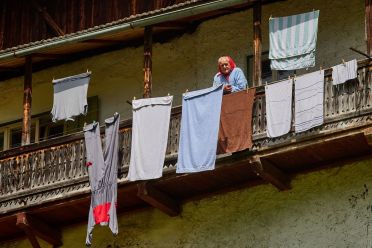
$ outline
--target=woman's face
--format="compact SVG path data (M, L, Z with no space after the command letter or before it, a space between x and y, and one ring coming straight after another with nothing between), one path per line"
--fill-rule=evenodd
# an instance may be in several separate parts
M232 71L231 70L230 64L227 58L221 58L220 60L219 58L218 65L219 63L220 72L223 74L228 74Z

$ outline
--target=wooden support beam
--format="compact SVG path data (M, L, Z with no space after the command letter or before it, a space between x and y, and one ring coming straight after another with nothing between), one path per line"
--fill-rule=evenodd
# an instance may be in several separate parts
M32 5L40 14L43 17L47 24L54 32L57 36L61 36L66 35L53 19L46 10L46 9L40 6L37 0L31 0Z
M286 175L281 171L274 165L268 161L267 160L263 161L261 160L259 156L253 156L250 160L250 167L256 175L260 177L264 180L272 184L280 190L287 190L291 188L290 185L289 177Z
M256 0L253 5L253 33L254 31L253 38L254 36L253 45L254 56L253 71L253 86L258 86L262 85L262 78L261 73L262 75L261 60L262 45L261 24L261 0Z
M138 185L138 194L137 192L138 197L147 203L156 208L169 215L170 216L175 216L179 215L180 211L180 207L179 207L178 203L164 193L156 189L147 182L143 182L139 184Z
M372 44L372 0L365 0L365 27L366 37L367 53L370 57L372 54L371 55Z
M114 40L98 39L91 39L83 41L85 43L95 43L99 44L112 45L116 45L121 44L124 42L119 40Z
M55 247L62 246L61 236L60 232L56 231L55 227L52 227L41 221L23 212L17 214L17 219L16 226L22 229L26 234L31 243L33 248L39 248L40 246L36 238L37 236Z
M143 97L145 98L149 98L151 97L152 85L152 40L153 28L150 26L146 26L144 32L144 83L144 90Z
M371 127L364 129L363 132L365 138L368 144L368 145L372 147L372 127Z
M30 144L31 132L31 114L32 92L32 59L29 55L25 59L25 67L24 84L23 105L22 138L22 145L25 145Z

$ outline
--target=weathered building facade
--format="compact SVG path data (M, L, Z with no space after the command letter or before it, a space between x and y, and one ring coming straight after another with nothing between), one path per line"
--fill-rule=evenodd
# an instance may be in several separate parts
M42 24L44 28L11 41L7 23L14 19L3 11L0 28L3 39L0 55L0 68L3 72L0 87L0 179L0 235L4 247L28 247L34 238L44 248L54 243L66 247L83 247L89 201L89 183L84 165L85 155L81 124L85 121L97 120L102 121L117 111L126 119L121 125L121 158L119 176L118 208L121 213L119 220L119 237L113 237L105 228L96 228L92 247L194 247L369 247L371 243L370 233L371 198L368 194L372 173L370 169L371 118L372 106L369 60L349 47L368 54L370 2L361 0L341 1L262 1L263 6L257 7L258 1L154 1L150 7L143 1L106 1L113 6L99 6L98 1L79 1L35 2L41 9L33 25ZM164 174L163 178L145 183L129 183L126 178L130 154L131 122L131 107L126 101L144 95L144 60L148 62L147 51L151 51L150 67L151 96L175 95L174 107L181 104L181 94L187 90L201 89L211 85L218 57L226 54L232 56L245 73L251 85L258 85L253 117L253 135L254 145L253 150L219 157L216 170L212 172L180 176L175 173L181 112L179 107L173 108ZM269 72L262 62L262 82L253 79L256 72L254 37L261 33L260 60L264 62L269 48L268 35L268 20L270 16L283 16L307 12L315 9L320 9L319 26L315 69L328 68L343 61L358 58L358 81L338 87L332 86L330 70L326 70L324 104L325 124L298 136L293 132L279 139L266 138L264 83L293 73ZM87 71L92 71L92 79L88 91L90 111L87 117L72 123L52 123L48 114L52 107L53 95L51 80ZM29 115L25 114L25 101L23 97L28 81L32 81L32 103ZM21 146L25 117L31 119L28 123L30 144ZM33 63L32 79L27 78L27 60ZM15 10L15 4L4 0L1 7ZM145 21L152 27L153 39L149 46L149 35ZM44 231L48 226L59 227L60 233ZM260 30L254 29L258 12L261 20ZM21 222L21 216L29 220L30 225ZM28 12L25 8L22 20L27 20ZM29 240L8 240L27 236ZM294 72L298 75L308 72L301 70ZM30 12L36 5L29 5ZM150 205L156 208L142 208ZM96 9L108 9L102 12Z

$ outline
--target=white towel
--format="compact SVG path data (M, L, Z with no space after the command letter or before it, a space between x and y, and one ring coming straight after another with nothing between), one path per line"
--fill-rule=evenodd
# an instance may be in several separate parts
M349 61L332 67L332 71L333 85L336 85L341 84L351 79L353 79L357 77L357 60L356 59Z
M265 86L266 104L267 131L267 135L272 138L280 136L285 134L290 131L291 122L292 104L292 80L286 80L284 81Z
M323 108L324 90L324 70L321 70L298 77L295 81L295 132L297 133L305 131L310 129L316 126L322 125L324 122Z
M89 72L80 74L64 78L53 80L54 95L53 106L51 113L53 122L60 120L74 120L74 117L83 114L87 114L87 94L89 82L90 80L91 72Z
M133 116L132 139L130 165L129 167L128 178L131 181L153 179L161 177L163 169L167 144L171 109L173 96L165 96L167 97L150 98L135 100L132 101L133 111Z

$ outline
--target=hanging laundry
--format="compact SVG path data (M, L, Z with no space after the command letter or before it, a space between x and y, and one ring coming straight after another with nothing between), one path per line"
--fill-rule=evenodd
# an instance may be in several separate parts
M116 210L117 196L117 181L119 142L119 128L120 116L116 112L114 116L105 120L106 127L105 130L105 148L103 153L102 148L99 123L97 122L88 125L84 128L84 132L87 156L86 165L88 168L89 179L92 192L87 231L86 244L90 246L92 239L92 233L93 229L96 224L104 225L108 225L114 235L118 233L118 227Z
M269 23L269 34L270 46L269 57L271 61L271 69L278 70L292 70L311 67L315 66L315 54L317 37L319 10L296 15L274 18L270 18Z
M74 120L73 117L83 114L87 114L87 94L88 86L90 79L91 72L86 72L88 73L84 73L60 79L53 80L54 94L53 107L51 113L53 122L60 120Z
M317 71L300 76L295 79L295 132L298 133L306 131L312 128L323 124L324 122L323 108L324 96L324 70L320 70L322 71Z
M213 170L215 165L219 124L220 118L223 89L223 85L221 83L220 85L183 94L181 128L178 155L178 159L176 173L198 172L208 170Z
M246 90L235 93L223 95L222 102L220 124L218 138L218 144L217 153L231 153L247 149L252 147L252 112L256 89L254 88L247 91Z
M357 77L357 60L355 59L332 67L332 80L333 78L332 84L335 85L341 84L349 80L354 79Z
M128 178L131 181L153 179L161 177L162 175L167 144L171 111L173 96L165 96L167 97L149 98L136 100L132 100L133 114L132 141L131 150L131 155Z
M265 86L266 106L267 132L267 136L272 138L280 136L286 134L290 131L291 124L292 108L292 80L290 79Z

